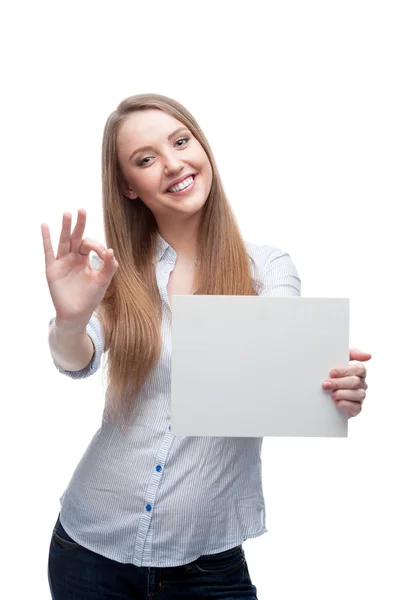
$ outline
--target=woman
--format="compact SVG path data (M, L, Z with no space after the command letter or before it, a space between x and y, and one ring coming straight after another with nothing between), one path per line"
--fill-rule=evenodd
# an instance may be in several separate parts
M57 256L53 253L48 225L42 224L47 280L57 316L50 322L49 344L58 371L75 379L91 376L99 368L102 355L107 352L108 385L101 429L96 432L60 500L61 510L51 538L49 558L49 583L54 600L98 598L180 598L187 600L198 598L256 598L256 588L251 581L241 542L266 532L261 476L261 438L175 437L170 430L171 330L172 294L213 294L281 296L300 295L300 278L288 254L276 248L243 242L228 202L209 144L194 118L177 102L163 96L150 94L128 98L110 115L105 128L102 153L103 207L107 248L98 241L83 239L86 220L85 210L79 210L77 222L71 235L71 215L65 212ZM335 390L337 404L353 415L359 414L366 389L364 366L359 363L337 373L328 389ZM370 355L352 350L349 359L368 360ZM88 252L95 251L103 262L91 260Z

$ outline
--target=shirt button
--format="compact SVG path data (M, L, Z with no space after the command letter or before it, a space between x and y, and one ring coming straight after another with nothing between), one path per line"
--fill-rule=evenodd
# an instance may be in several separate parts
M158 465L156 467L156 471L159 472L162 470L162 466Z
M147 504L146 509L147 511L151 511L152 507L150 504Z
M169 424L168 430L169 428L169 432L171 430L171 426Z

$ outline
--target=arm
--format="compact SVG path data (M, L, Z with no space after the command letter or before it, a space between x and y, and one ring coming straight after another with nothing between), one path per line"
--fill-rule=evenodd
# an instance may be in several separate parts
M80 379L88 377L93 374L99 369L101 361L101 357L104 351L104 341L102 328L99 320L95 312L90 319L85 331L71 333L58 327L55 321L55 317L49 322L49 345L54 364L58 371L74 379Z
M289 254L275 247L272 252L268 254L267 258L260 270L260 277L263 287L260 296L276 297L295 296L301 296L301 282L296 268Z

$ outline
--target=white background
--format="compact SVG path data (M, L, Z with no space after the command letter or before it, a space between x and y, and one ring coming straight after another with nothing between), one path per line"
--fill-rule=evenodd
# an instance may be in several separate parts
M399 598L397 541L399 535L397 477L398 368L397 231L399 121L397 3L384 1L176 2L158 2L15 2L1 12L2 89L1 97L2 259L1 263L2 343L1 522L2 550L0 595L8 600L50 599L47 581L48 546L59 507L58 500L101 419L104 396L101 372L84 381L73 381L55 372L47 346L47 323L54 313L46 282L40 225L47 222L57 247L63 211L72 211L74 224L79 206L88 210L87 236L103 240L100 176L101 139L106 118L123 98L137 93L154 92L173 97L186 106L198 120L211 144L230 200L246 240L278 247L290 253L302 280L303 296L351 298L351 345L374 354L367 366L369 388L362 415L349 421L348 439L264 439L263 472L268 534L244 543L249 570L260 600L383 598L389 600Z

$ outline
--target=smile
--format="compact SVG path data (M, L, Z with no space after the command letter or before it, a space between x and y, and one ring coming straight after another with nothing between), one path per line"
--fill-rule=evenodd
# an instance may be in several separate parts
M167 193L179 194L180 196L183 192L187 192L193 188L196 176L189 176L183 181L167 190Z

